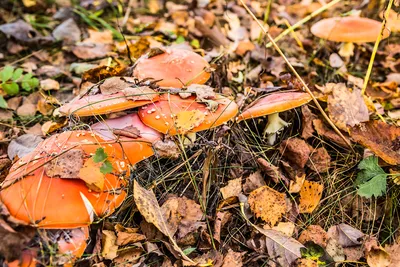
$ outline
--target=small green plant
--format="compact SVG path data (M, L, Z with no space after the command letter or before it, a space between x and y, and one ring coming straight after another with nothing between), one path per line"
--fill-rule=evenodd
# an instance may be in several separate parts
M386 194L386 181L388 174L379 166L378 161L378 157L371 156L364 159L359 163L358 168L360 171L357 175L356 184L358 188L357 192L359 196L370 198L373 196L377 197Z
M98 148L93 156L93 161L96 163L102 163L102 165L100 168L101 173L106 174L111 173L113 169L111 162L107 159L108 157L107 153L105 152L103 148Z
M15 69L11 66L7 66L2 70L0 72L0 86L3 91L8 95L12 96L18 94L21 88L26 91L30 91L35 88L39 86L39 81L37 78L33 77L32 73L23 74L23 70L20 68ZM4 97L0 96L0 107L5 108L7 107Z

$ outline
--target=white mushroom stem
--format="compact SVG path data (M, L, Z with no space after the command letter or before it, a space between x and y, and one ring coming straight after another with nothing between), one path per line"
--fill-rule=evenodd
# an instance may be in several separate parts
M338 53L339 53L340 57L341 56L347 60L352 56L354 55L354 44L350 42L347 42L342 44L340 49Z
M276 113L268 115L268 122L265 129L264 130L264 138L267 134L268 142L271 145L273 145L276 139L276 134L280 132L283 128L289 125L290 124L283 120L279 117L279 113Z

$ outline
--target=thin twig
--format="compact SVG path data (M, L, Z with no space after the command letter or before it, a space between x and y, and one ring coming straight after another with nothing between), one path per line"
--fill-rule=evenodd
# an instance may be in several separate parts
M335 0L325 5L313 12L309 15L304 18L285 30L280 34L272 41L276 42L279 41L281 39L289 33L305 23L314 17L328 9L334 5L338 3L343 0ZM271 41L265 45L267 46L265 47L269 48L273 46L273 42Z
M384 32L386 28L386 25L387 19L393 3L393 0L390 0L386 9L384 13L383 20L381 26L380 34L378 36L374 46L372 54L370 60L366 75L364 79L364 82L363 87L361 93L364 94L371 74L374 61L375 57L377 51Z
M344 136L336 126L330 119L321 106L305 82L291 64L286 57L274 40L264 27L257 19L253 12L251 11L243 0L240 0L240 1L246 10L251 16L258 24L259 26L264 32L274 47L287 64L289 68L301 83L303 85L303 89L309 94L317 107L320 111L323 116L328 122L334 130L344 141L351 149L354 153L356 153L355 152L350 143Z

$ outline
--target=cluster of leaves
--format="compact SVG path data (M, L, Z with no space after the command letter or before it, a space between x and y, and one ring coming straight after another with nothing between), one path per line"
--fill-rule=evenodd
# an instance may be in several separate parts
M111 173L113 169L111 162L108 160L108 156L106 152L105 152L103 148L98 148L93 156L93 161L96 163L102 163L101 167L100 168L101 173L106 174Z
M357 175L356 184L358 188L357 192L359 196L370 198L374 196L376 197L384 195L386 192L386 179L388 175L378 164L378 157L374 156L369 156L361 161L358 167L360 171Z
M11 66L7 66L2 70L0 72L0 77L1 87L4 92L8 95L12 96L18 94L21 88L26 91L30 91L34 89L39 86L39 81L37 78L33 77L32 73L23 74L23 70L20 68L15 69ZM7 107L4 98L0 95L0 107L5 108Z

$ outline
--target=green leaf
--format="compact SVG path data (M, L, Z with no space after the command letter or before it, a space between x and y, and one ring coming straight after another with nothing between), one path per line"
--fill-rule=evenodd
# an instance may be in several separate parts
M386 180L387 174L385 173L376 176L367 182L365 182L359 186L357 191L358 195L362 196L363 197L370 198L373 196L377 197L380 196L384 195L386 192Z
M39 80L37 78L33 78L29 80L28 83L29 83L31 88L33 89L37 88L39 84Z
M25 82L21 82L21 86L23 90L28 91L32 90L32 89L29 82L23 81Z
M3 96L0 95L0 108L8 108L8 107L7 103L3 97Z
M6 82L7 81L12 77L14 70L15 69L11 66L5 66L3 70L0 73L0 78L2 82Z
M29 81L32 77L32 73L28 73L23 76L21 81L25 82Z
M12 76L12 80L15 81L19 79L22 75L23 71L21 68L17 68L19 69L16 69Z
M378 158L374 156L370 156L362 160L358 166L361 171L357 174L357 178L355 183L358 187L357 193L361 196L369 198L373 196L377 197L385 194L386 190L386 181L387 175L382 168L378 165Z
M94 156L93 157L93 161L96 163L102 162L106 160L108 156L105 152L103 148L98 148L96 151Z
M175 43L180 44L185 42L185 38L184 37L180 35L181 36L178 36L175 42Z
M112 172L113 168L111 162L108 160L106 160L106 162L105 160L100 168L100 172L104 174L107 174Z
M7 94L10 95L15 95L19 93L19 87L17 83L13 82L12 83L2 84L2 87Z
M191 247L184 249L183 252L185 255L189 255L190 254L196 250L196 247Z
M190 43L191 46L197 49L200 48L200 44L198 40L197 39L193 39Z

